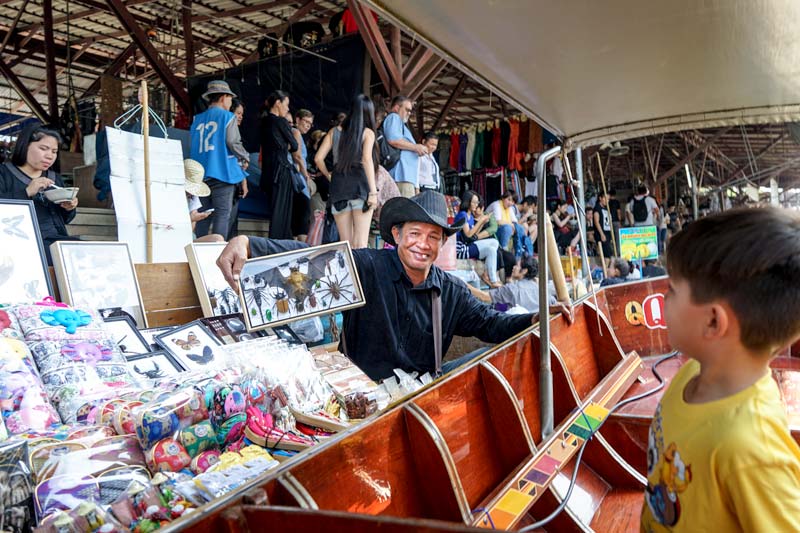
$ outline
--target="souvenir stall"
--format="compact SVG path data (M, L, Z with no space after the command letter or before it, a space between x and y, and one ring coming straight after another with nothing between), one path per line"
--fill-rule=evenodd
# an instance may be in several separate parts
M331 345L309 349L295 333L296 325L363 305L364 297L348 243L336 243L247 261L236 291L226 284L215 263L225 244L187 244L184 251L204 316L181 325L150 324L133 248L126 242L59 241L52 245L53 269L49 269L31 202L4 200L0 202L0 218L5 226L0 235L0 482L0 531L84 532L154 531L245 484L286 460L320 444L433 380L429 377L403 374L378 386ZM150 188L169 185L149 181L149 146L144 143L144 176L130 171L127 186L143 185L143 253L150 259L167 229L153 222L159 208L151 209ZM113 185L115 151L111 148Z

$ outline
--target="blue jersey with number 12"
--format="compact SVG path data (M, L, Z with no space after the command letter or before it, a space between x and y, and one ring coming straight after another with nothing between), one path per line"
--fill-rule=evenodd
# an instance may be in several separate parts
M229 152L226 142L226 129L231 120L235 120L235 115L218 107L211 107L207 111L195 116L191 128L191 158L202 164L205 170L205 177L232 184L236 184L242 181L246 174L239 164L235 155Z

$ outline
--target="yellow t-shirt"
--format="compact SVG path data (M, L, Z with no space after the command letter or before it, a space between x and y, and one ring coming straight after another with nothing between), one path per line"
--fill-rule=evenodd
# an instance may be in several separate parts
M707 531L725 533L738 531L791 532L800 531L800 449L791 436L777 385L769 374L747 389L724 399L701 404L687 404L682 397L685 385L700 372L700 363L691 359L678 372L659 404L649 432L648 459L648 480L641 520L641 532L692 532Z

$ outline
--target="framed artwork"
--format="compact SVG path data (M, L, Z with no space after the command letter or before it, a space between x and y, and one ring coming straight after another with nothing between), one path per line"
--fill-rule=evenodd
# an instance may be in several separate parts
M234 314L241 312L239 299L234 290L228 285L215 262L225 247L227 243L190 243L185 248L186 255L204 315L206 317Z
M364 305L363 293L349 245L346 241L251 259L246 262L240 275L239 285L240 299L248 331L252 331L285 324L296 320L349 309Z
M130 373L135 376L142 378L155 380L175 375L184 371L173 358L170 354L163 350L148 353L126 356L127 366Z
M0 203L0 303L17 303L39 301L53 294L53 290L47 264L45 251L43 246L33 203L29 201L2 199Z
M156 337L158 344L171 354L181 367L187 370L205 369L216 366L218 356L217 349L222 343L205 326L201 321L197 320L175 328Z
M207 317L200 320L216 337L226 345L261 337L267 333L260 331L248 332L242 315L238 313L220 316Z
M122 242L58 241L51 245L51 253L55 272L62 301L79 308L95 310L115 308L132 316L138 328L147 328L145 311L134 266L127 243Z
M175 326L168 326L164 327L160 327L143 329L138 330L140 334L148 345L151 346L152 350L159 350L160 346L156 339L157 336L172 330Z
M150 352L151 348L150 346L137 329L131 318L127 316L112 316L104 320L106 330L125 356L143 354Z

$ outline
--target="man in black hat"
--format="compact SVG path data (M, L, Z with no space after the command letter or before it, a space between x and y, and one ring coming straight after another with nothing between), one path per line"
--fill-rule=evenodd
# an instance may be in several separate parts
M380 219L380 231L383 239L395 246L395 250L356 249L353 254L367 305L344 312L344 339L347 347L341 346L343 352L372 379L379 380L392 376L395 368L412 371L436 373L436 364L434 334L433 302L438 296L441 307L441 354L447 353L453 335L474 336L486 342L499 343L515 335L539 320L536 314L506 315L475 299L462 281L433 265L445 240L460 229L448 225L446 204L443 196L437 192L426 190L412 198L394 197L383 206ZM231 240L216 262L227 280L236 290L239 275L247 258L267 255L304 247L305 243L240 236ZM446 372L466 361L460 360L443 365L442 370ZM560 305L551 310L562 312L571 322L571 311Z

